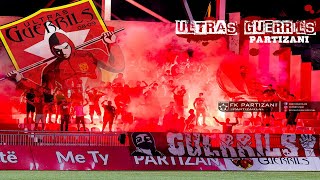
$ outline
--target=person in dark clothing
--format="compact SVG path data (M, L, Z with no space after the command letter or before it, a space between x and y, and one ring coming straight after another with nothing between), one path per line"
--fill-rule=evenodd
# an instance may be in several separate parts
M203 93L199 93L199 95L195 100L193 104L194 108L196 111L196 116L197 120L196 121L196 125L198 125L198 121L201 114L203 118L203 126L206 126L206 120L205 122L206 117L206 113L208 108L205 102L205 98L203 97Z
M35 108L34 102L35 98L35 93L33 88L31 88L27 94L26 92L26 97L27 101L26 108L27 113L26 122L28 124L32 122L34 118ZM31 120L29 123L29 116L31 112Z
M276 92L275 88L274 90L272 84L269 84L268 87L269 88L265 90L264 89L263 94L267 94L269 97L273 97L276 93Z
M233 126L237 125L239 123L238 120L238 118L235 123L230 123L230 119L228 118L226 118L226 122L221 122L217 119L214 117L213 117L217 123L223 126L223 133L231 134L232 132L232 130Z
M133 114L129 111L128 105L126 105L123 110L122 116L123 128L124 131L128 131L130 127L131 123L132 124L134 120Z
M116 114L116 109L113 105L112 107L112 102L110 101L108 101L107 105L103 104L106 102L104 101L100 104L102 105L104 109L103 123L102 130L103 133L106 126L108 122L109 124L109 132L112 132L113 121L114 121Z
M180 89L176 90L176 87L173 91L174 95L174 99L176 106L177 114L178 112L179 116L184 116L184 99L186 92L186 90L184 86L181 86Z
M172 100L169 105L169 107L168 105L165 109L163 120L163 124L162 122L164 129L168 130L173 122L172 123L175 113L176 115L176 107L174 102Z
M133 97L141 97L143 95L144 89L148 87L148 84L144 81L138 81L137 80L136 85L133 89L132 91L133 93L132 92ZM144 85L141 85L141 83L144 83Z
M288 107L286 109L285 107L286 115L287 123L287 127L288 129L293 128L291 129L295 130L297 122L296 121L297 117L299 113L299 111L292 111L292 110L290 111ZM289 94L288 102L292 102L297 100L296 99L294 95L293 94Z
M270 126L271 111L272 111L271 107L265 107L261 113L262 117L262 124L265 126ZM273 96L271 96L267 93L269 92L263 92L263 96L260 101L262 102L269 103L267 102L272 102L273 100Z
M131 101L131 99L129 95L125 93L121 92L122 93L118 93L118 94L114 99L115 104L117 109L116 108L116 113L117 117L118 115L122 115L124 107L128 105L129 105L129 104Z
M65 123L65 131L68 131L68 126L70 118L70 103L65 99L63 99L61 105L60 104L61 119L60 130L63 131L63 127Z
M189 111L189 115L187 119L185 121L185 131L192 131L194 127L194 124L197 119L196 120L196 116L194 112L194 109L190 109Z
M99 106L99 101L102 96L107 95L101 92L94 88L90 90L86 90L86 92L89 98L89 112L91 120L91 124L94 124L94 113L95 111L99 118L99 121L101 116L100 104Z
M35 100L34 104L36 109L35 124L34 130L38 130L38 125L41 119L42 126L42 130L46 129L45 128L45 123L46 117L44 115L45 110L46 112L45 108L46 108L42 97L36 97Z
M48 114L49 116L49 123L55 123L50 119L52 119L52 115L55 111L55 107L54 100L55 93L56 91L53 93L51 93L51 89L47 87L44 87L43 93L44 101L46 107L46 111L44 115L45 119L46 118Z

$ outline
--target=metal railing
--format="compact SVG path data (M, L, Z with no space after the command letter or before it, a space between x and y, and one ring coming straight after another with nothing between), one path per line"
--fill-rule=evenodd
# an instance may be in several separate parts
M119 140L120 133L108 133L102 134L104 133L91 132L81 133L77 131L75 132L38 131L8 131L0 130L0 145L11 145L34 146L128 146L128 140L126 137L125 143L121 144Z

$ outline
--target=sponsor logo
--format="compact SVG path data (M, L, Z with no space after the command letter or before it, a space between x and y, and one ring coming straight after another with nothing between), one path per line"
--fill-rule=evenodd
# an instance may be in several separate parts
M87 159L86 160L85 155L81 154L73 154L73 152L72 151L68 151L65 155L59 151L56 151L56 156L59 163L60 164L66 163L70 163L71 162L73 164L79 163L81 164L85 163ZM94 163L102 163L105 167L108 163L109 154L100 154L100 152L98 151L87 151L87 153Z

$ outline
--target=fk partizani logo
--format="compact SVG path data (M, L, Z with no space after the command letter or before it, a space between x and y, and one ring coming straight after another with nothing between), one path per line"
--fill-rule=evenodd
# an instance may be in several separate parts
M227 102L220 102L219 101L218 106L219 111L225 112L228 111L229 107L229 103Z

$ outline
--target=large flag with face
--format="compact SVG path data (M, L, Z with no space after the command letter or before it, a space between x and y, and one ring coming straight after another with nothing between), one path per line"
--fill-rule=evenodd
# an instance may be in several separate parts
M109 48L98 38L105 32L114 30L110 27L106 27L97 10L91 0L83 0L74 3L58 7L40 10L32 15L3 26L0 29L0 36L14 66L18 72L22 73L24 77L39 85L43 83L45 75L59 82L59 80L64 82L72 78L71 76L76 75L73 79L82 76L89 78L96 78L95 67L97 64L96 60L103 60L108 54ZM75 53L77 49L83 50L77 54L71 57L71 53ZM95 38L99 40L92 43L87 44L87 42ZM68 59L68 62L64 62L63 59ZM92 51L99 50L98 53Z

